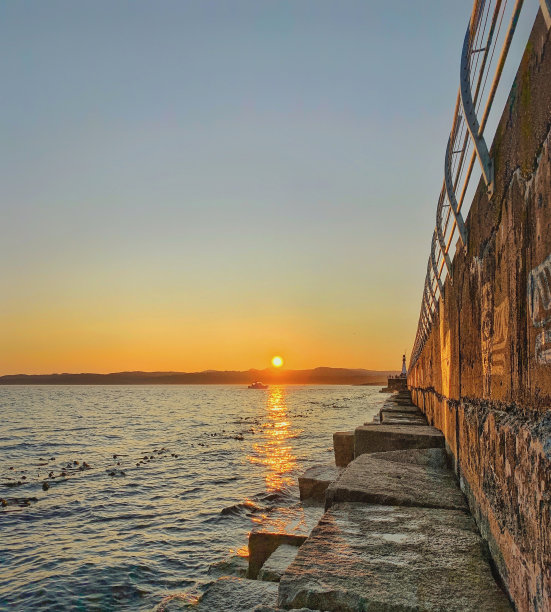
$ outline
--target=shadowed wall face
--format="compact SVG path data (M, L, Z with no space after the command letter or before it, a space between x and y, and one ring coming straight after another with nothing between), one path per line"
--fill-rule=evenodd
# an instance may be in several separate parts
M442 429L455 460L457 470L483 535L487 538L500 573L518 610L547 610L551 596L551 517L549 492L551 488L551 70L551 37L540 14L535 24L492 147L496 184L495 194L489 201L484 185L480 184L467 220L468 242L465 250L458 248L431 335L408 378L415 402L426 412L430 422Z

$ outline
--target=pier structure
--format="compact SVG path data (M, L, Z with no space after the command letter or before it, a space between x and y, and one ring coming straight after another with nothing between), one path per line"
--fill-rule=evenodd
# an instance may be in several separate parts
M460 94L445 156L443 189L437 200L436 224L431 243L418 327L407 379L413 400L431 424L444 433L446 447L481 534L488 543L497 572L517 611L551 611L551 19L548 1L542 1L503 114L497 126L491 147L484 130L495 87L481 105L478 101L480 67L476 69L476 56L485 56L491 37L475 44L481 16L479 8L489 3L475 2L462 54ZM522 2L516 2L494 79L498 79ZM471 170L476 162L482 172L467 215L465 208ZM470 163L466 146L470 143Z

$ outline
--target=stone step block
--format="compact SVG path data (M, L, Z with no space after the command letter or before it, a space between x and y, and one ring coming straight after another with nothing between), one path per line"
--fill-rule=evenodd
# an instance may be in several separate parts
M479 537L473 518L462 511L426 508L385 506L342 503L334 506L326 513L303 546L279 582L278 606L287 609L308 608L334 612L355 612L369 610L391 612L418 611L507 612L512 610L509 601L494 580L483 540Z
M369 424L356 428L354 435L354 456L357 457L365 453L380 452L421 448L443 448L445 444L445 438L439 430L430 426L406 425L386 425L382 424Z
M248 544L249 556L247 576L252 579L256 579L261 568L270 555L282 544L294 546L299 546L304 542L323 514L323 507L303 507L298 513L296 509L283 509L273 512L249 533Z
M178 612L186 610L196 612L212 612L216 611L233 612L248 612L260 606L277 607L278 587L277 583L260 581L231 577L223 577L210 584L197 602L185 594L166 597L156 608L159 612Z
M387 455L394 455L394 452L384 453L364 454L357 458L344 470L337 480L328 487L326 494L326 509L339 502L358 502L394 506L413 506L450 509L468 511L468 505L452 471L446 467L436 467L439 460L435 458L432 462L422 453L427 451L410 450L398 452L399 457L387 459Z
M258 576L258 580L274 582L279 582L281 577L287 568L294 560L300 547L283 544L278 547L267 559L260 570Z
M349 431L345 432L335 432L333 435L333 441L335 460L336 467L344 467L354 459L354 440L355 436L354 431Z
M405 405L385 403L379 412L395 412L416 414L420 415L424 414L419 410L419 408L413 405L403 404Z
M309 500L323 505L325 501L325 492L328 486L337 479L339 474L342 469L332 464L314 466L305 471L303 475L298 478L300 498L303 501Z
M381 411L380 416L380 423L388 425L420 425L424 426L428 425L426 418L422 415L418 415L413 413Z

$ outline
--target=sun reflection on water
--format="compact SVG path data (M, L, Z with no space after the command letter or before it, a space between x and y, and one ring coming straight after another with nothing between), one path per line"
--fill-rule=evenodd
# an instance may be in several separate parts
M286 400L286 389L281 386L270 387L267 397L265 420L262 424L262 442L253 445L254 455L247 457L251 463L259 463L266 467L265 481L267 490L271 492L279 491L294 483L294 479L290 475L296 465L296 457L293 453L289 440L295 436L291 429L291 424L288 418Z

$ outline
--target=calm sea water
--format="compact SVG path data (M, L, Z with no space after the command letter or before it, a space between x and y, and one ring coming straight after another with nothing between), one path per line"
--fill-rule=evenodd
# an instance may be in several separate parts
M343 386L275 386L265 391L232 386L4 386L0 388L0 496L6 505L0 506L0 610L151 610L166 595L198 589L210 579L207 573L210 564L246 551L247 535L254 525L276 516L279 522L301 513L296 476L315 463L332 462L332 432L349 429L371 419L382 402L379 388Z

